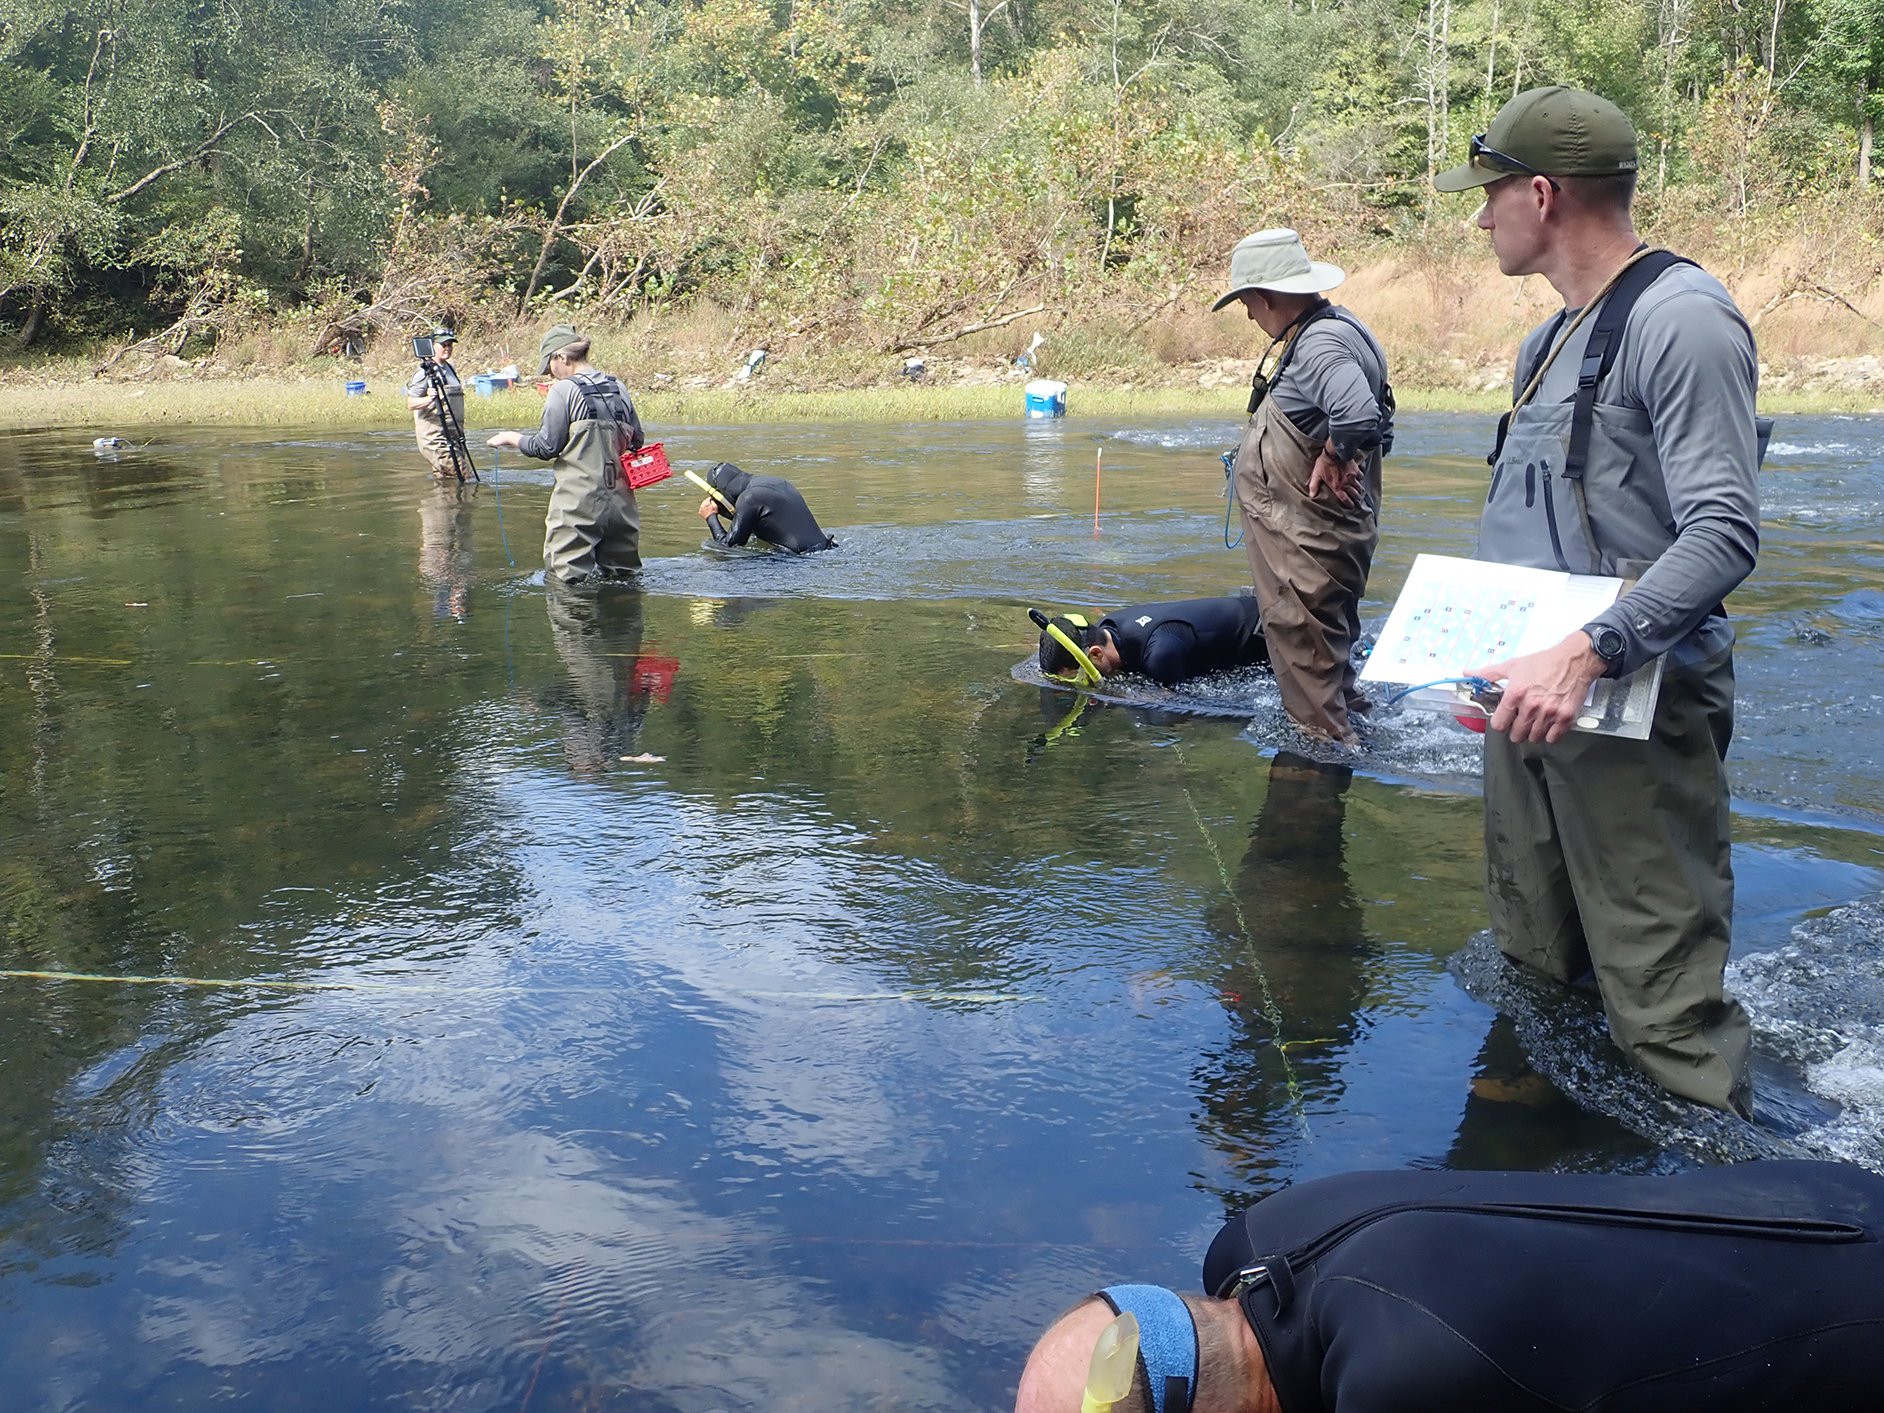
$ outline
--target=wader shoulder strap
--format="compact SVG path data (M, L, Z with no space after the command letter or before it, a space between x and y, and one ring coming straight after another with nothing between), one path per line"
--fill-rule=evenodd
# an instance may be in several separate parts
M1652 282L1675 265L1696 263L1665 250L1651 251L1632 264L1619 278L1596 316L1579 370L1571 433L1562 478L1580 483L1587 463L1598 384L1612 369L1619 353L1622 336L1634 305Z
M1270 389L1281 377L1289 362L1302 335L1314 323L1327 317L1337 317L1333 303L1325 301L1306 312L1292 328L1285 331L1281 337L1287 340L1273 373L1266 375L1261 365L1268 357L1268 349L1264 354L1252 379L1251 394L1247 408L1247 415L1253 417L1267 396ZM1276 346L1272 341L1271 350Z
M578 374L572 379L578 390L574 420L598 420L626 423L630 420L625 392L613 376L601 373Z

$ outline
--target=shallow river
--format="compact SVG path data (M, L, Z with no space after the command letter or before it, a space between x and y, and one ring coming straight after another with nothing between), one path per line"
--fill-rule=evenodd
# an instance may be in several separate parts
M1260 681L1241 719L1094 705L1015 680L1033 639L1023 611L1232 591L1248 571L1223 540L1222 423L1065 424L680 430L666 440L680 466L726 459L797 481L843 548L802 562L705 552L684 481L646 491L641 589L552 597L538 571L546 471L506 463L498 486L434 490L405 437L176 432L112 458L71 433L0 436L0 1051L0 1376L10 1408L711 1409L1001 1407L1036 1329L1077 1296L1121 1276L1195 1287L1200 1253L1228 1209L1294 1180L1358 1166L1447 1165L1656 1170L1710 1156L1696 1126L1660 1131L1586 1083L1577 1104L1549 1082L1588 1031L1499 1016L1446 965L1483 924L1476 738L1426 717L1388 715L1349 762L1315 761ZM1884 886L1884 422L1862 419L1782 418L1766 471L1763 563L1731 605L1742 627L1735 777L1740 952L1786 1141L1884 1166L1884 951L1862 919L1780 968L1794 923ZM1470 553L1487 418L1408 416L1395 459L1369 616L1383 615L1417 551ZM1104 448L1099 533L1091 526L1095 451Z

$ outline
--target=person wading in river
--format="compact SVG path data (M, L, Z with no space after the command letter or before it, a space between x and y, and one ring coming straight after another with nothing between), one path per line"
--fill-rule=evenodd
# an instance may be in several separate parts
M1266 1198L1222 1228L1204 1260L1204 1299L1146 1285L1115 1285L1073 1307L1037 1343L1020 1380L1016 1413L1076 1413L1100 1336L1122 1310L1137 1317L1139 1354L1124 1398L1098 1404L1112 1413L1479 1413L1483 1410L1598 1410L1602 1413L1714 1413L1718 1410L1810 1410L1814 1413L1868 1413L1878 1407L1884 1367L1884 1179L1844 1163L1750 1162L1660 1177L1504 1172L1356 1172L1303 1183Z
M405 389L407 404L413 415L417 445L437 478L466 479L471 466L458 464L460 459L447 433L444 414L425 368L421 366L415 370ZM464 390L460 377L451 360L455 347L455 332L448 328L438 328L431 333L434 349L434 362L446 391L453 423L461 434L464 424Z
M540 431L531 437L504 430L489 439L488 446L516 448L534 459L554 461L554 487L547 512L544 557L547 574L567 584L639 569L637 504L620 462L621 454L643 446L643 431L628 393L619 381L588 363L591 340L566 324L550 328L541 340L538 373L558 379L546 395Z
M1733 632L1722 601L1754 568L1759 544L1757 358L1751 329L1720 282L1692 263L1640 243L1630 216L1638 156L1635 130L1619 108L1594 94L1550 86L1516 96L1470 144L1468 163L1434 178L1441 191L1484 190L1478 218L1506 275L1544 274L1566 307L1522 343L1511 411L1501 423L1476 554L1486 561L1635 580L1610 607L1551 649L1470 670L1506 685L1484 745L1485 846L1491 922L1499 946L1511 959L1563 982L1598 989L1612 1036L1637 1066L1673 1094L1748 1115L1750 1023L1724 988L1733 899L1725 755L1734 725ZM1571 731L1595 679L1628 674L1667 654L1651 737L1636 740Z
M1351 745L1356 740L1351 717L1368 706L1356 686L1351 654L1360 634L1358 611L1378 537L1382 457L1391 449L1393 401L1384 352L1371 333L1348 311L1322 297L1346 278L1337 266L1310 261L1297 233L1276 228L1249 235L1231 253L1230 291L1215 303L1213 311L1237 301L1272 341L1253 380L1248 423L1235 460L1234 483L1266 639L1284 707L1295 722L1313 734ZM1279 344L1282 352L1271 375L1262 366Z

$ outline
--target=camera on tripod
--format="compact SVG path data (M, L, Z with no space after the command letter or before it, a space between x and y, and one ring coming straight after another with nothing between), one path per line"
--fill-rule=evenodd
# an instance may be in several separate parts
M466 440L462 424L452 399L454 394L462 400L463 386L454 369L448 384L445 367L440 366L436 345L441 342L455 344L455 335L445 329L437 329L431 335L415 337L412 341L413 352L420 364L443 432L453 474L463 483L467 468L474 480L480 479Z

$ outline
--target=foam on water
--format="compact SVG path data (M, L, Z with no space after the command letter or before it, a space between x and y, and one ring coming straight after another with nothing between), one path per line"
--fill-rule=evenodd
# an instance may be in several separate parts
M1122 429L1109 434L1111 439L1136 445L1178 450L1224 450L1236 445L1241 435L1238 424L1227 421L1208 421L1151 429Z
M1479 934L1449 964L1470 995L1510 1016L1534 1068L1578 1103L1611 1116L1645 1138L1703 1162L1734 1161L1764 1157L1802 1157L1844 1160L1884 1173L1884 904L1874 897L1797 925L1786 944L1731 962L1726 983L1748 1011L1755 1035L1755 1123L1672 1097L1628 1065L1610 1037L1596 998L1525 971L1504 959L1487 931Z

